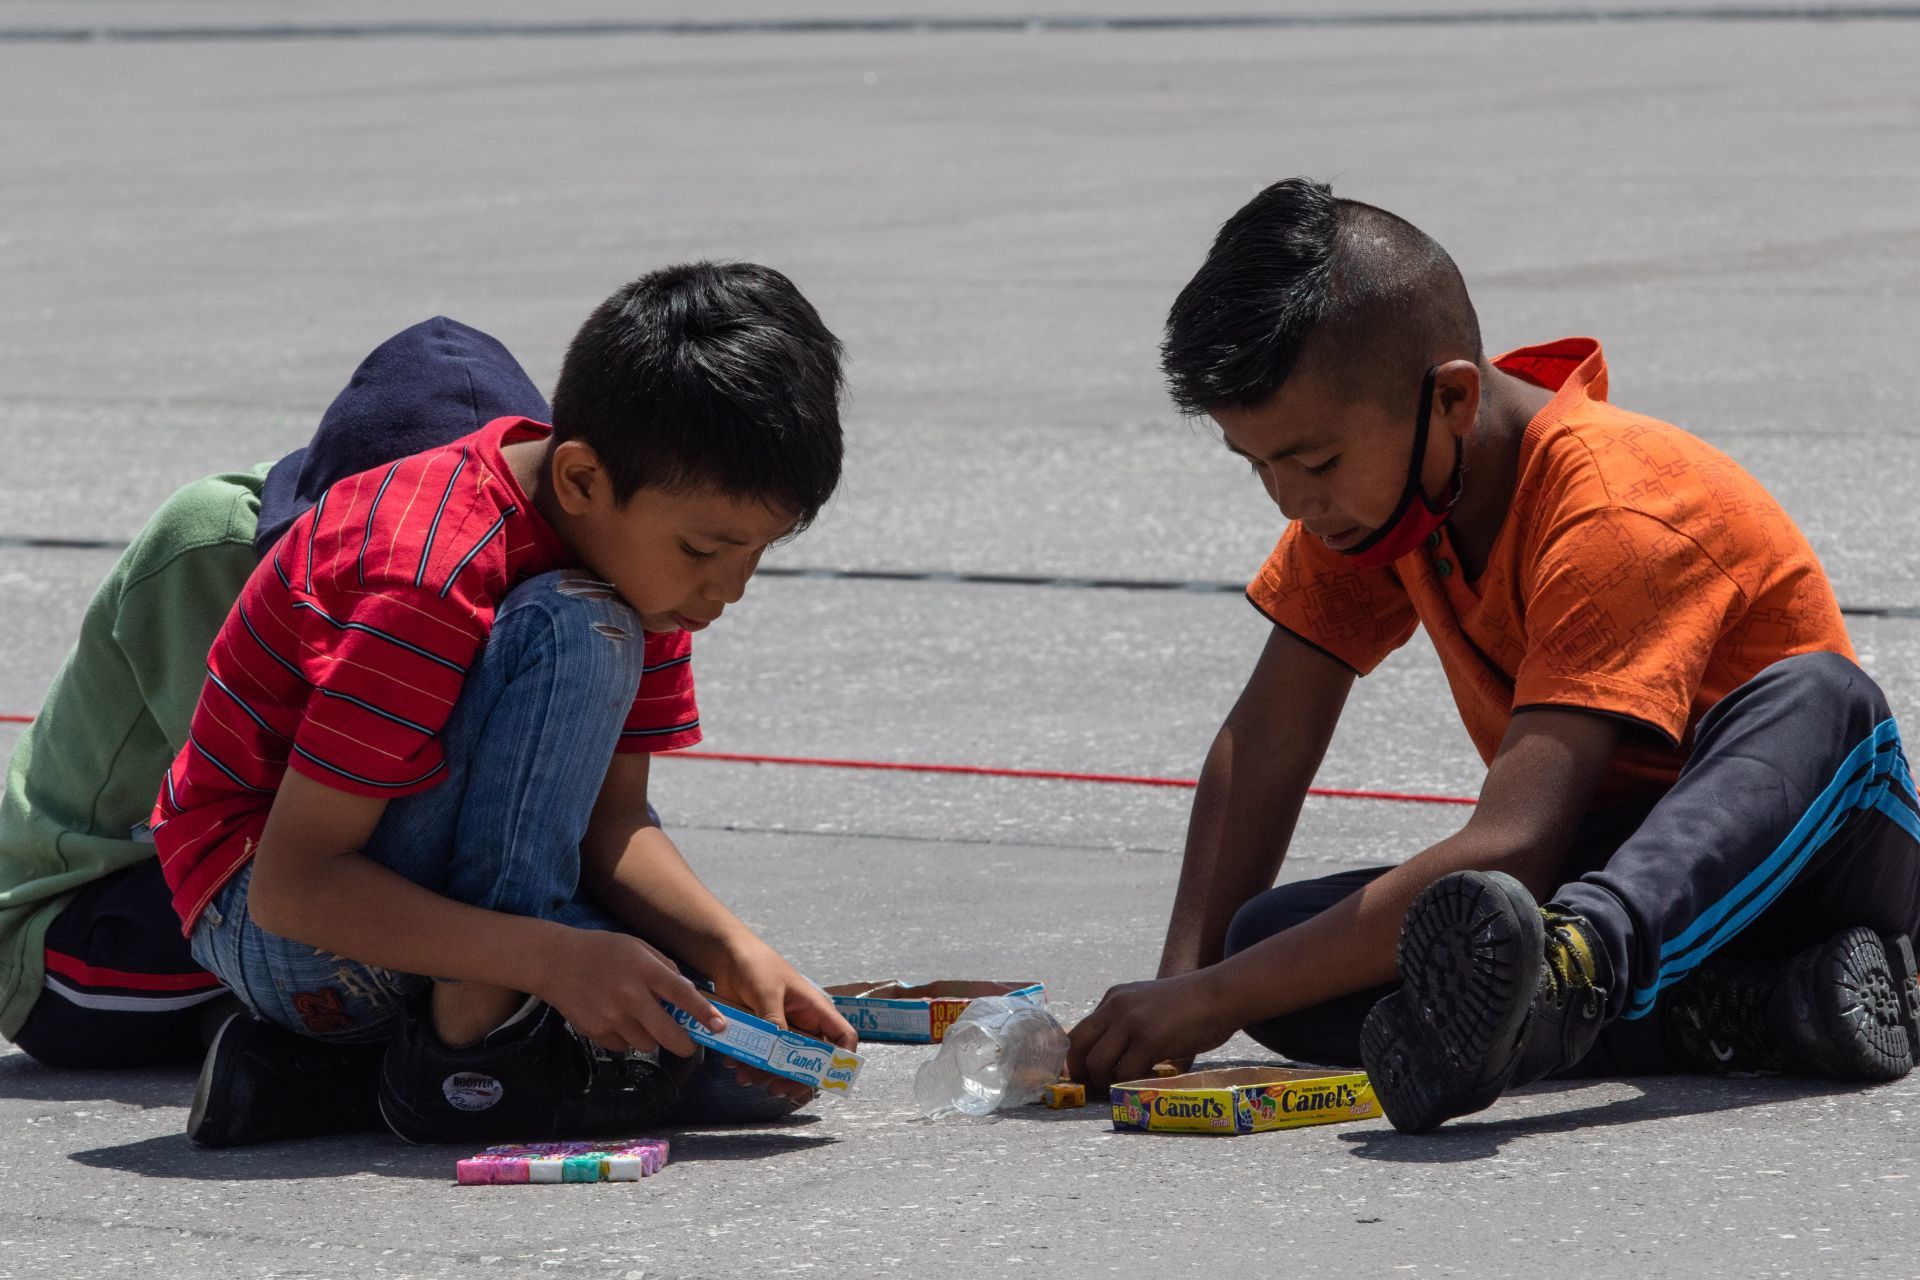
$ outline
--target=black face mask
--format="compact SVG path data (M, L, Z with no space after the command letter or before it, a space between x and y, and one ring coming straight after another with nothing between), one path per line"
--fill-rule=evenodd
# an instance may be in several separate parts
M1405 486L1392 516L1379 528L1358 543L1342 551L1359 568L1383 568L1415 550L1444 524L1460 495L1464 453L1461 440L1456 436L1456 456L1447 492L1438 505L1429 499L1421 486L1420 475L1428 441L1431 410L1438 366L1433 366L1424 377L1411 461Z

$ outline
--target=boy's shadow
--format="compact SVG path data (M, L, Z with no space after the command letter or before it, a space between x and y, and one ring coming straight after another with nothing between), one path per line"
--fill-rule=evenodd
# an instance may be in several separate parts
M83 1165L147 1177L232 1182L260 1180L296 1181L368 1175L454 1184L455 1162L488 1144L413 1146L377 1134L345 1135L214 1150L197 1147L180 1132L117 1145L73 1152L67 1158ZM671 1146L669 1165L767 1158L817 1149L838 1140L797 1131L817 1122L817 1116L797 1115L771 1125L750 1128L684 1130L668 1125L645 1126L647 1135L667 1137Z
M1580 1091L1604 1083L1629 1083L1640 1090L1639 1095L1542 1115L1500 1119L1497 1110L1449 1123L1426 1135L1404 1135L1384 1126L1339 1135L1353 1147L1352 1155L1364 1159L1413 1164L1449 1164L1495 1156L1508 1141L1523 1137L1561 1134L1694 1115L1703 1115L1863 1092L1868 1086L1794 1077L1725 1078L1706 1075L1671 1076L1562 1080L1515 1091L1511 1097L1534 1097L1546 1094L1577 1095Z
M198 1066L187 1065L109 1070L75 1070L45 1066L23 1053L0 1054L0 1098L50 1102L112 1102L145 1109L168 1106L186 1107L192 1098Z

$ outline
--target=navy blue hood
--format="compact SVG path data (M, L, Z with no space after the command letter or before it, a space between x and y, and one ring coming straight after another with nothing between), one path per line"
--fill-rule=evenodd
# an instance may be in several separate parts
M255 548L263 559L295 519L314 506L329 487L345 478L448 443L473 432L499 416L522 416L548 422L550 407L512 355L493 337L441 315L402 330L368 355L326 411L310 444L277 462L265 478Z

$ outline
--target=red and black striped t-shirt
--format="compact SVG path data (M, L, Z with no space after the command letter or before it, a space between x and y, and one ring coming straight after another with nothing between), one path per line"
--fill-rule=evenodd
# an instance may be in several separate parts
M552 528L537 514L500 454L503 444L546 437L552 428L527 419L504 418L446 446L340 481L298 521L253 573L213 645L188 741L167 774L154 815L154 840L186 932L215 893L253 853L286 768L348 793L393 799L432 787L445 773L440 735L504 596L519 580L574 563ZM687 747L701 740L686 632L647 634L642 682L622 732L619 750L655 752Z

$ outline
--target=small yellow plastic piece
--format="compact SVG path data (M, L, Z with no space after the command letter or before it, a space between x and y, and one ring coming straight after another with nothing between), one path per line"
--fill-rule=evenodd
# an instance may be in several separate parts
M1181 1074L1180 1068L1170 1062L1163 1061L1153 1065L1153 1075L1157 1078L1168 1078Z
M1085 1088L1083 1084L1064 1081L1047 1085L1044 1092L1044 1101L1049 1108L1060 1109L1084 1107L1087 1101Z

